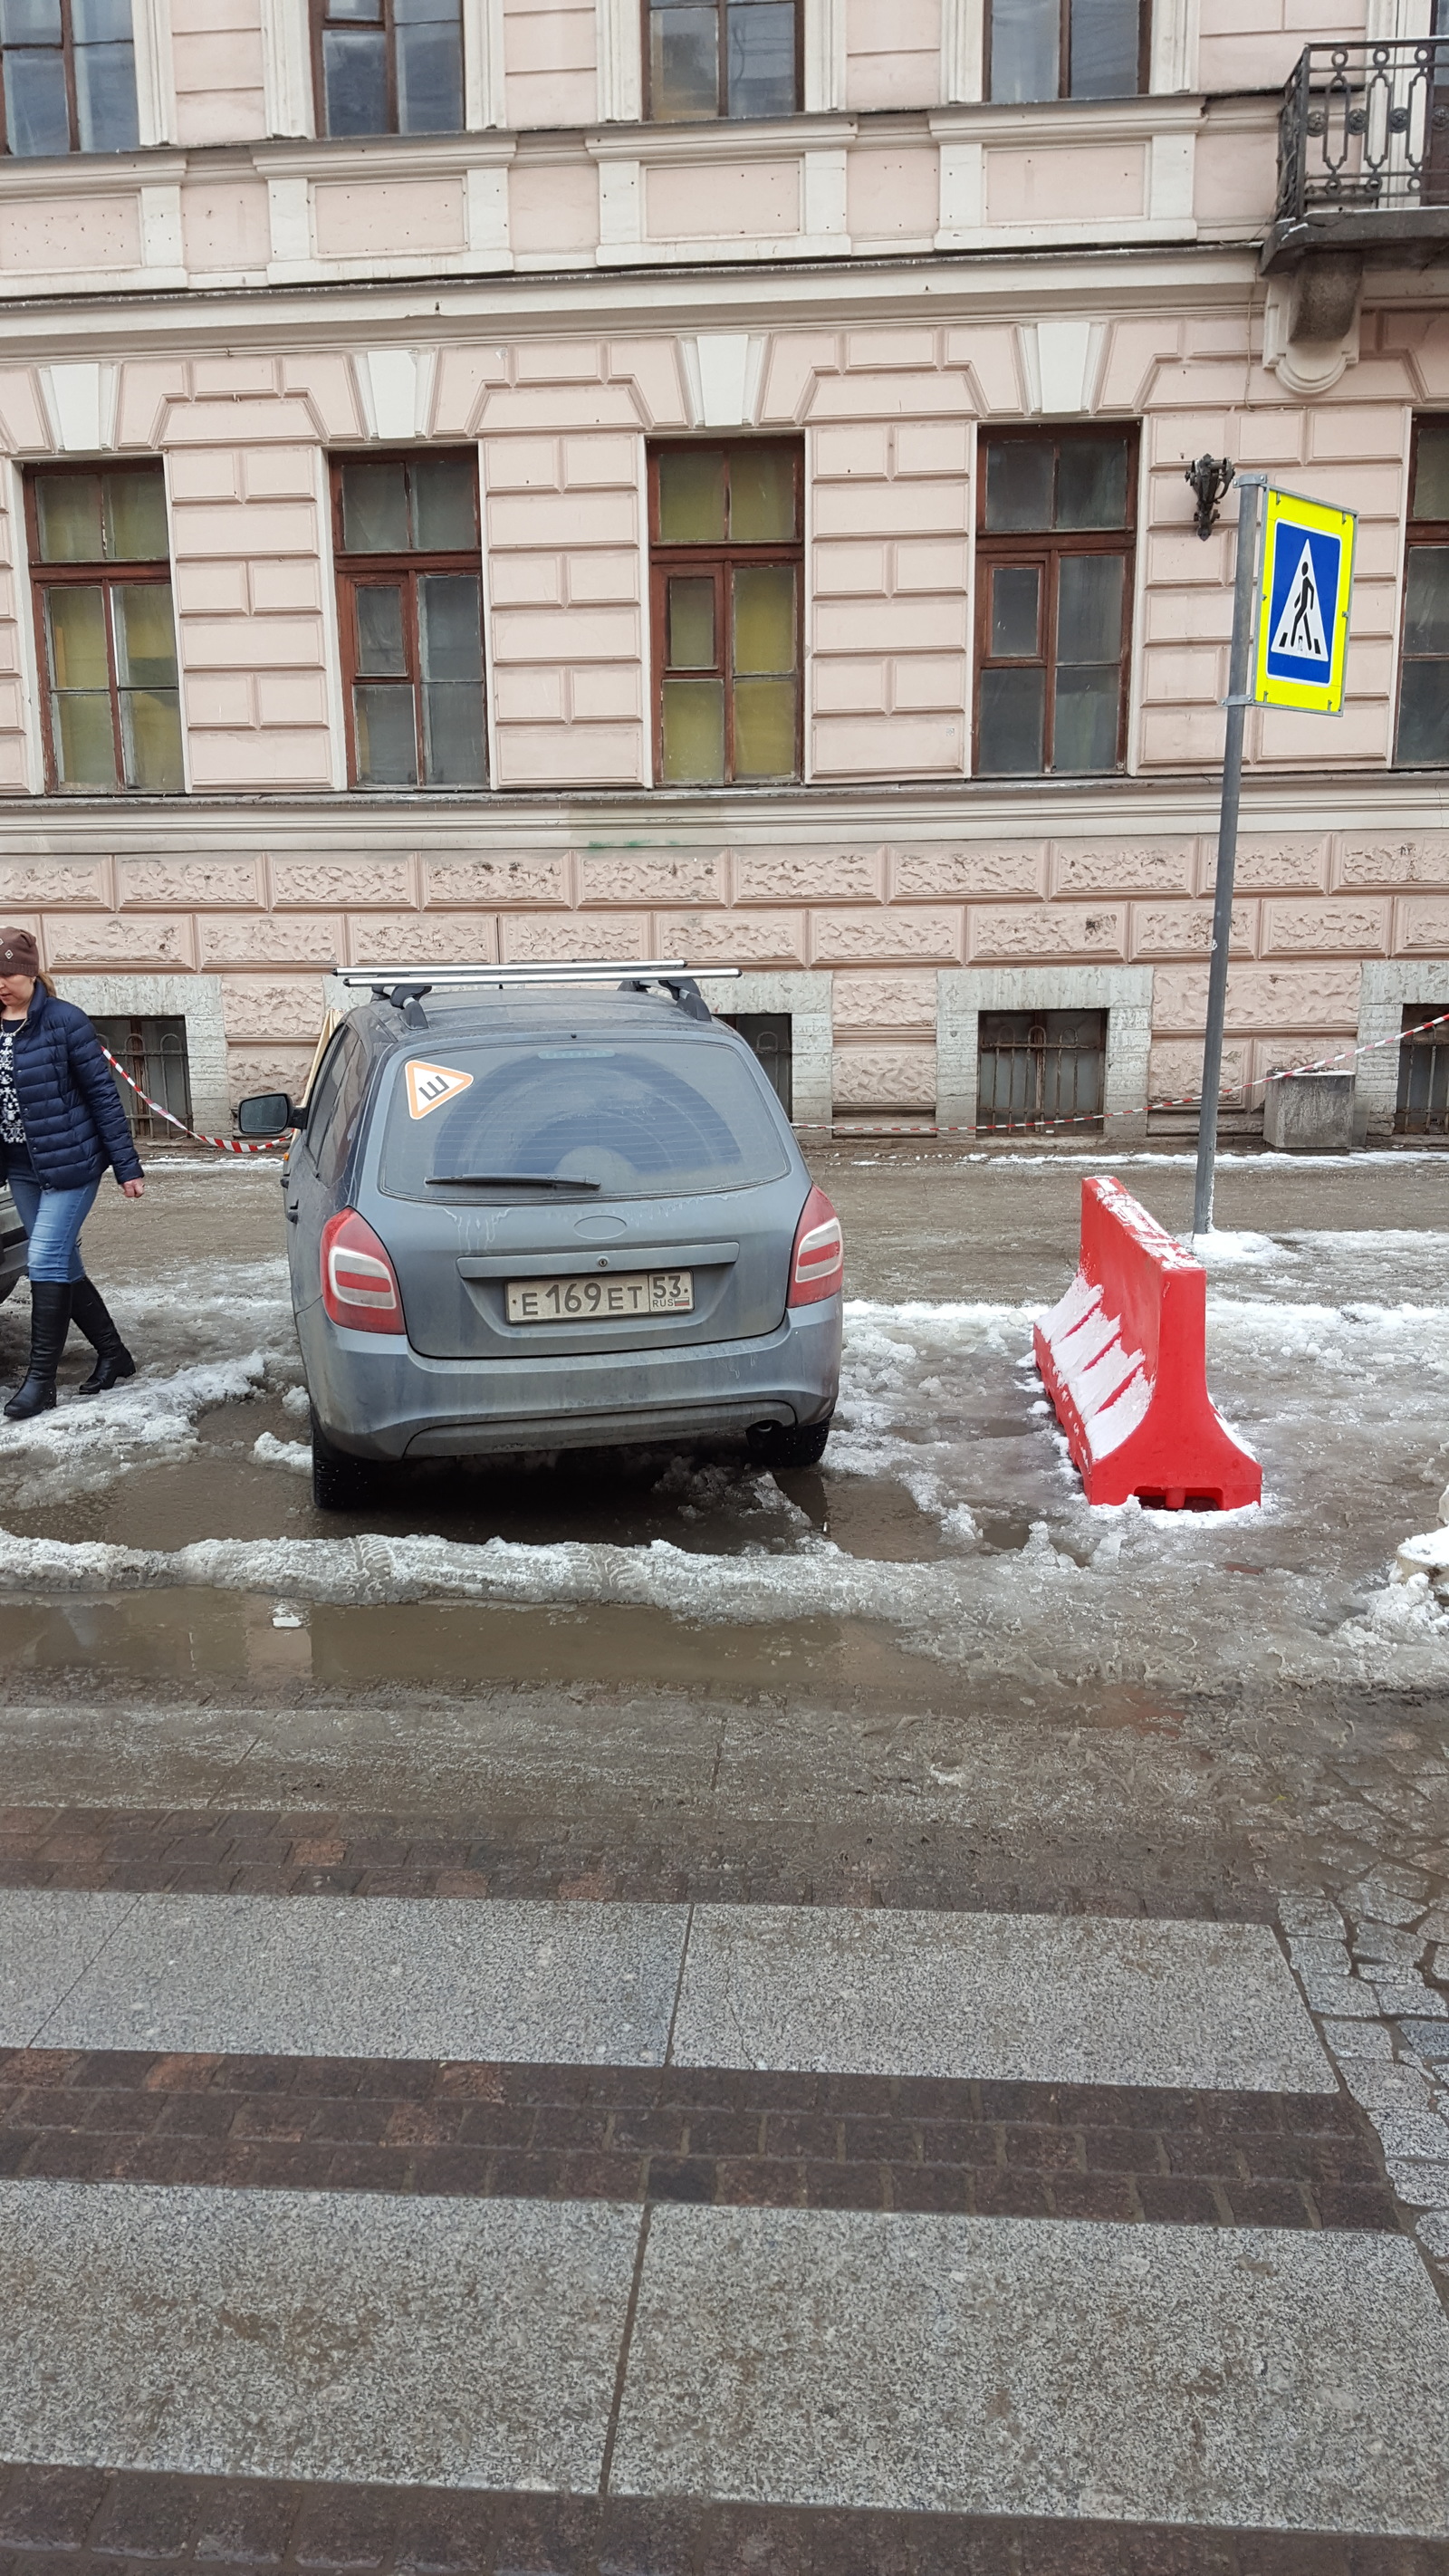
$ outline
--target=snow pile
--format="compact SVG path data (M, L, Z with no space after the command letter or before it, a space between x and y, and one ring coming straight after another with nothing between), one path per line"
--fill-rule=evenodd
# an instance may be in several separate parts
M1211 1272L1215 1269L1280 1262L1284 1257L1281 1247L1270 1236L1251 1232L1223 1232L1215 1229L1206 1235L1184 1235L1181 1242L1201 1265Z
M252 1396L264 1382L266 1355L254 1349L237 1358L196 1363L162 1379L139 1375L101 1396L69 1398L53 1411L12 1426L0 1416L0 1459L5 1463L7 1493L12 1504L23 1509L52 1502L64 1496L98 1491L132 1468L182 1460L195 1449L197 1419L213 1407Z
M828 1473L890 1479L902 1486L923 1513L937 1519L947 1537L969 1543L978 1534L970 1482L980 1468L971 1444L970 1405L991 1365L1029 1363L1031 1326L1040 1308L1027 1304L909 1302L893 1305L857 1299L846 1303L840 1392L826 1465ZM1023 1413L1022 1434L1033 1427Z
M311 1474L312 1458L310 1445L280 1441L272 1433L262 1432L253 1445L252 1458L256 1464L273 1466L304 1476Z

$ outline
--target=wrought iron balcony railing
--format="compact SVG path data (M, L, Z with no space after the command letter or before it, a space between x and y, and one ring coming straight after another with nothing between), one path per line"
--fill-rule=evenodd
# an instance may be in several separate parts
M1296 225L1324 215L1381 219L1449 208L1449 37L1376 43L1319 43L1305 48L1287 84L1280 116L1277 225ZM1355 239L1372 238L1378 224L1352 225Z

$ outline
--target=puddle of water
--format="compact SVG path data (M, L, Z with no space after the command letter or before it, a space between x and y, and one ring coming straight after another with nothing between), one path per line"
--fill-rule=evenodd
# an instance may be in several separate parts
M448 1687L529 1682L565 1685L663 1684L738 1696L788 1685L848 1701L861 1693L919 1704L932 1681L903 1636L854 1621L797 1621L778 1627L696 1627L640 1606L556 1608L434 1603L358 1605L284 1604L272 1596L180 1589L79 1599L9 1599L0 1605L0 1663L10 1675L67 1673L166 1690L200 1682L274 1685L292 1680L352 1687L410 1683ZM275 1626L278 1610L300 1614L300 1626Z
M849 1555L913 1563L953 1554L938 1525L894 1480L831 1475L829 1467L774 1479L736 1450L686 1455L596 1450L554 1457L411 1466L386 1472L364 1512L320 1515L313 1509L308 1473L254 1460L253 1445L263 1432L290 1449L302 1448L301 1427L277 1405L247 1404L244 1436L236 1436L236 1407L226 1407L203 1419L193 1456L157 1466L138 1465L93 1493L66 1491L53 1502L4 1512L5 1525L18 1535L174 1550L210 1533L248 1540L348 1536L372 1530L392 1537L422 1533L476 1545L496 1536L531 1546L574 1540L640 1548L659 1538L692 1553L731 1557L754 1547L789 1551L810 1526Z

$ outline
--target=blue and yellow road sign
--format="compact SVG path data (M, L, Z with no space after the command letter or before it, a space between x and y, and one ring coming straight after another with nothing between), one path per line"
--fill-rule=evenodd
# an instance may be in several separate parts
M1258 614L1254 698L1259 703L1327 714L1342 713L1356 515L1269 488L1266 494L1266 519Z

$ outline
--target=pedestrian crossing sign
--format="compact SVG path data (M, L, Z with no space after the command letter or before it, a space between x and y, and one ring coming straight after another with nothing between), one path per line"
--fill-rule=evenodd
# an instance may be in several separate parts
M1266 495L1266 522L1259 605L1254 698L1259 703L1329 714L1342 713L1349 608L1356 516L1270 488Z

